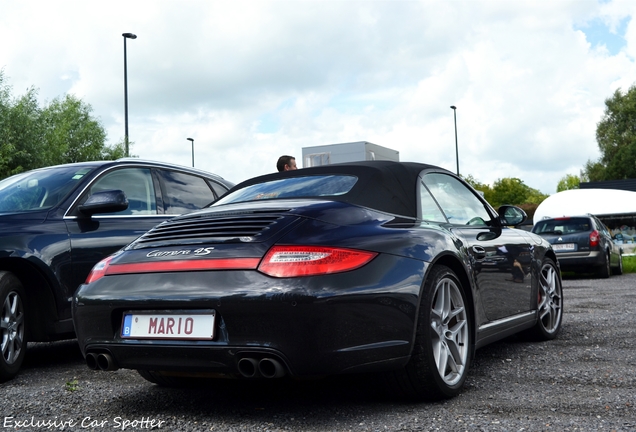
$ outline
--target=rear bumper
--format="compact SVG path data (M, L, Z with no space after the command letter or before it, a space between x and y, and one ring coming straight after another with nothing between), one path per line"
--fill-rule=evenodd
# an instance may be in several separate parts
M293 355L291 359L279 350L260 347L210 345L206 346L159 344L148 345L137 343L122 344L118 343L100 343L90 344L85 347L85 351L96 354L106 353L111 355L114 361L115 368L158 371L188 374L216 374L232 376L240 376L240 361L246 359L254 359L258 361L265 359L273 359L283 365L286 374L294 376L312 376L331 375L343 373L368 372L397 369L404 366L409 358L410 345L402 340L397 345L363 349L347 352L322 353L317 356L307 350L306 355Z
M238 362L245 357L257 359L273 357L285 366L287 373L297 376L321 375L393 369L408 362L414 336L420 288L425 270L425 262L382 255L362 269L342 274L305 278L274 279L254 271L193 272L135 275L108 276L89 286L81 286L73 301L74 324L82 353L109 353L116 366L122 368L179 372L238 373ZM184 310L213 309L216 313L216 338L210 341L124 339L120 337L122 318L124 311L157 310Z
M588 251L584 252L564 252L556 253L556 256L559 262L561 269L565 271L572 270L581 270L581 269L597 267L604 265L605 255L603 251Z

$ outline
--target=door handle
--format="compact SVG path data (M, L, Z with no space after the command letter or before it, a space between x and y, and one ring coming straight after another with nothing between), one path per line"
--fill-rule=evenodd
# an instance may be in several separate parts
M486 256L486 252L484 248L479 246L472 246L472 250L473 254L476 259L484 259Z

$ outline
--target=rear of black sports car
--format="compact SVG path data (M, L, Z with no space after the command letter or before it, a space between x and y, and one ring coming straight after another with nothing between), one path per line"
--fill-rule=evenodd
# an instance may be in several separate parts
M251 377L305 376L394 369L407 363L413 343L420 291L428 263L438 250L454 248L438 230L432 230L426 245L408 228L395 226L395 216L342 202L311 199L254 202L215 207L165 222L129 245L124 251L101 262L75 294L73 309L78 341L90 367L97 369L129 368L144 371L203 373Z
M420 400L453 397L461 391L475 348L527 329L542 341L555 338L561 326L562 290L558 266L549 245L539 237L507 228L526 219L522 210L507 205L496 211L462 180L446 170L425 164L373 161L302 169L258 177L237 185L211 207L164 222L95 266L73 297L73 318L79 344L89 367L102 370L135 369L147 380L164 385L179 385L189 377L277 378L284 376L321 376L345 373L386 371L386 382L396 394ZM518 274L511 275L510 263L519 259Z

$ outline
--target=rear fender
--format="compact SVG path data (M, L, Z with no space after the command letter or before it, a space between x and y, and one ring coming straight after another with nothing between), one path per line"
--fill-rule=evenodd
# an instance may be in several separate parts
M32 264L26 260L21 258L4 258L0 260L0 270L11 272L19 279L23 286L26 293L25 306L29 314L37 319L29 319L27 323L28 340L33 341L49 341L55 339L54 335L49 334L51 330L55 328L55 324L58 320L56 303L52 291L51 285L45 276Z

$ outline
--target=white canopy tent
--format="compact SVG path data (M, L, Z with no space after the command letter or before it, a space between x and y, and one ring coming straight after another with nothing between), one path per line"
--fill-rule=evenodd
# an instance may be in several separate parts
M598 216L605 216L631 214L636 214L636 192L610 189L577 189L560 192L552 195L542 202L537 208L534 215L533 223L537 223L540 219L567 216L583 215L589 213Z

